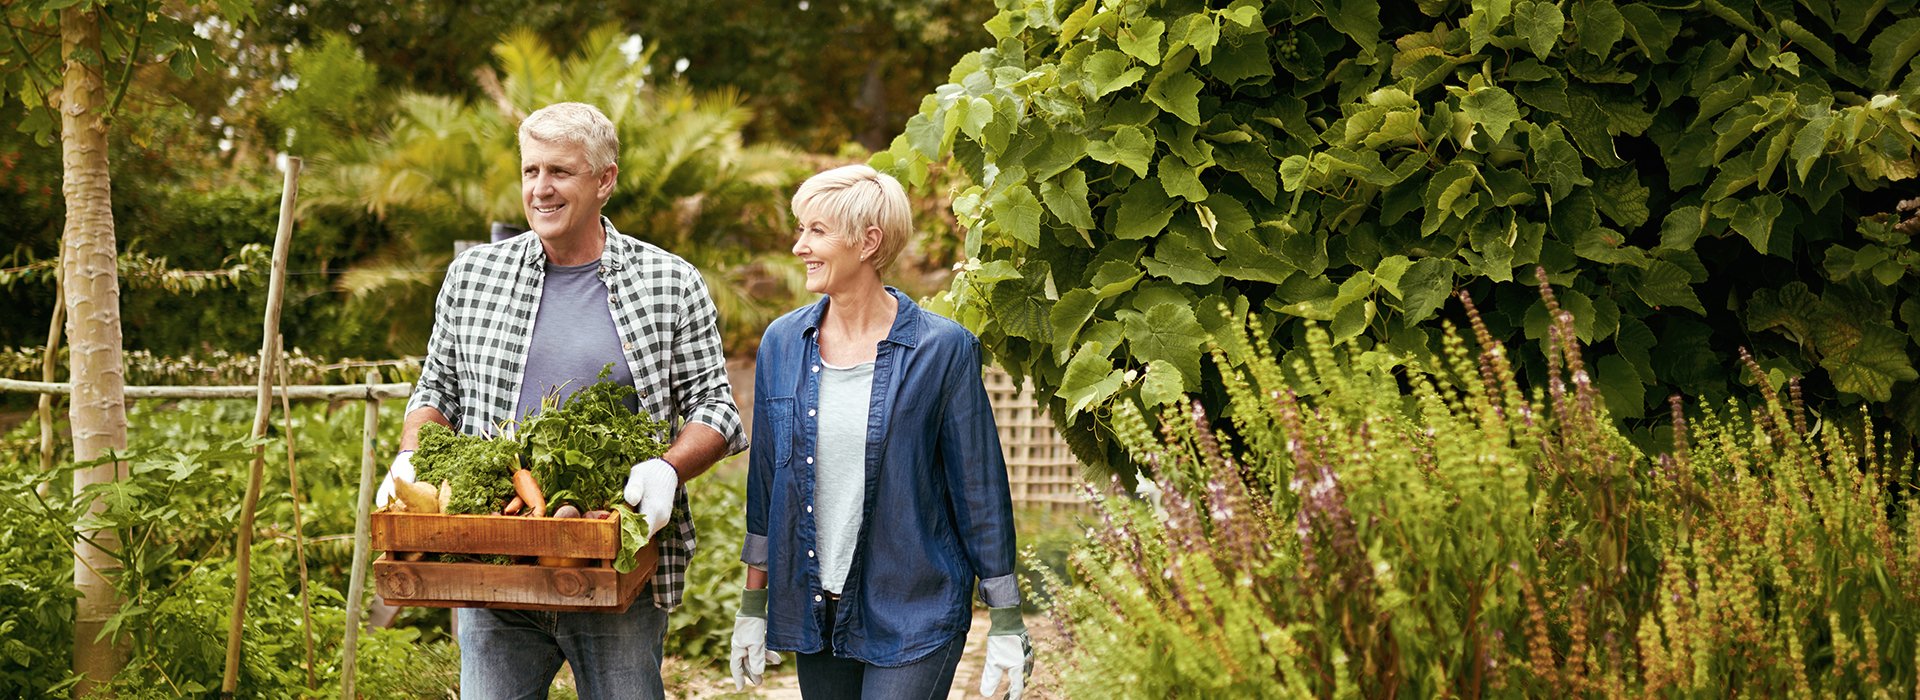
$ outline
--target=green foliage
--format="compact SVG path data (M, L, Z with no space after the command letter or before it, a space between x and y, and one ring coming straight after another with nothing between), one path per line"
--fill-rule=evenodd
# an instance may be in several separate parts
M453 492L445 511L451 514L486 514L498 512L515 494L509 478L520 466L518 444L510 440L491 440L483 437L459 434L439 423L430 423L421 427L418 445L413 459L417 482L435 485L449 483Z
M1265 349L1259 324L1217 332L1209 351L1232 403L1228 415L1211 415L1198 402L1178 401L1162 412L1158 436L1131 402L1116 410L1115 428L1129 454L1147 467L1141 499L1103 498L1092 542L1071 557L1080 587L1057 586L1055 617L1064 628L1063 689L1071 697L1834 697L1913 692L1920 603L1911 460L1890 461L1882 438L1825 425L1812 430L1796 385L1790 404L1767 388L1759 405L1704 401L1690 421L1673 400L1674 451L1651 456L1639 451L1616 429L1577 342L1577 323L1549 296L1548 378L1528 394L1520 388L1508 353L1472 314L1477 356L1448 324L1438 359L1402 365L1383 351L1338 347L1320 326L1310 328L1305 353L1283 360ZM1764 384L1765 372L1749 360L1745 372Z
M540 410L524 419L515 432L515 439L524 447L526 464L546 494L549 510L570 502L584 511L609 508L621 500L621 492L632 466L665 453L667 445L662 440L668 425L628 406L636 390L628 385L606 380L612 371L610 366L601 370L601 381L573 393L560 403L552 396L542 398ZM630 537L622 543L636 548L645 542L630 542Z
M743 456L716 465L707 474L687 485L688 496L699 544L692 553L681 606L669 616L664 653L700 666L724 667L735 615L739 609L744 570L739 558L739 545L745 538L746 469Z
M1432 322L1448 293L1464 287L1489 304L1488 330L1504 341L1543 339L1548 317L1532 288L1538 266L1577 318L1579 338L1593 346L1601 392L1616 417L1650 425L1663 398L1678 391L1709 398L1752 390L1750 383L1715 359L1749 345L1776 382L1798 376L1821 415L1850 415L1849 404L1915 395L1913 302L1920 283L1897 254L1909 240L1857 222L1892 209L1889 185L1913 180L1920 146L1920 72L1914 69L1915 3L1719 1L1697 4L1490 2L1054 2L1009 0L987 26L997 43L960 60L875 165L918 183L937 160L955 163L973 183L953 199L971 260L937 308L977 331L1000 365L1034 378L1083 462L1124 465L1106 421L1113 406L1194 391L1215 414L1225 408L1223 388L1197 362L1205 334L1260 314L1283 347L1301 348L1307 322L1325 323L1335 344L1391 349L1402 358L1431 357L1440 350ZM1920 402L1908 400L1875 411L1920 432ZM1540 382L1543 367L1532 362L1522 376Z

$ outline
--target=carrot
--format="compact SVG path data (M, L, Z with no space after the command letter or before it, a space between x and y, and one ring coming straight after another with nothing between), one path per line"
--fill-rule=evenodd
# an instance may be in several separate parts
M512 498L501 512L502 515L515 515L523 508L524 502L522 498L517 495Z
M531 515L535 517L546 517L546 503L544 495L539 485L529 469L519 469L513 473L511 480L515 491L531 511Z

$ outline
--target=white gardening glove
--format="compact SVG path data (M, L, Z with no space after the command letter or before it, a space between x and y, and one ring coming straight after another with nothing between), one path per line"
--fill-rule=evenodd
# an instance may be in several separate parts
M730 646L729 665L737 690L742 690L749 685L757 686L761 683L766 665L781 663L780 654L765 650L767 589L748 589L743 591L742 607L736 618Z
M653 458L634 466L623 492L624 498L646 521L650 537L665 525L670 517L679 484L679 476L673 466L663 459Z
M373 504L377 507L384 507L395 495L394 477L412 483L416 476L411 461L412 450L403 450L396 455L386 475L380 480Z
M986 639L986 655L980 690L981 696L991 696L1003 676L1008 679L1007 700L1020 700L1026 679L1032 668L1032 648L1017 606L989 609L992 625Z

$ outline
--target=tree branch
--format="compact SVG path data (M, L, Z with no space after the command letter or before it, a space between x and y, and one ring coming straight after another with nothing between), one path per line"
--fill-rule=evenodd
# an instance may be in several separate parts
M113 118L132 81L131 76L140 56L140 50L144 35L151 18L151 0L143 0L139 12L139 25L135 31L132 45L128 51L125 64L118 85L105 113L108 120Z
M56 84L35 59L35 53L27 47L20 35L21 28L7 21L8 33L16 49L21 55L23 61L31 74L28 84L34 86L39 90L42 104L47 103L46 96L48 88Z

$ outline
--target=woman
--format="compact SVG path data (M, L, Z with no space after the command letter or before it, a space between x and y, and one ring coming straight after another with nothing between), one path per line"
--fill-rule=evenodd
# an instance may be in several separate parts
M743 604L733 633L731 664L736 685L757 684L772 650L797 652L801 693L808 698L918 698L947 696L971 621L970 599L976 583L992 619L981 692L987 695L1008 675L1010 697L1019 697L1031 659L1014 571L1015 538L1006 470L982 380L979 340L954 322L925 311L880 279L903 247L911 229L908 198L896 179L859 164L828 170L805 181L791 201L799 226L793 252L806 266L806 289L824 297L773 322L764 334L757 360L744 561L749 566Z

